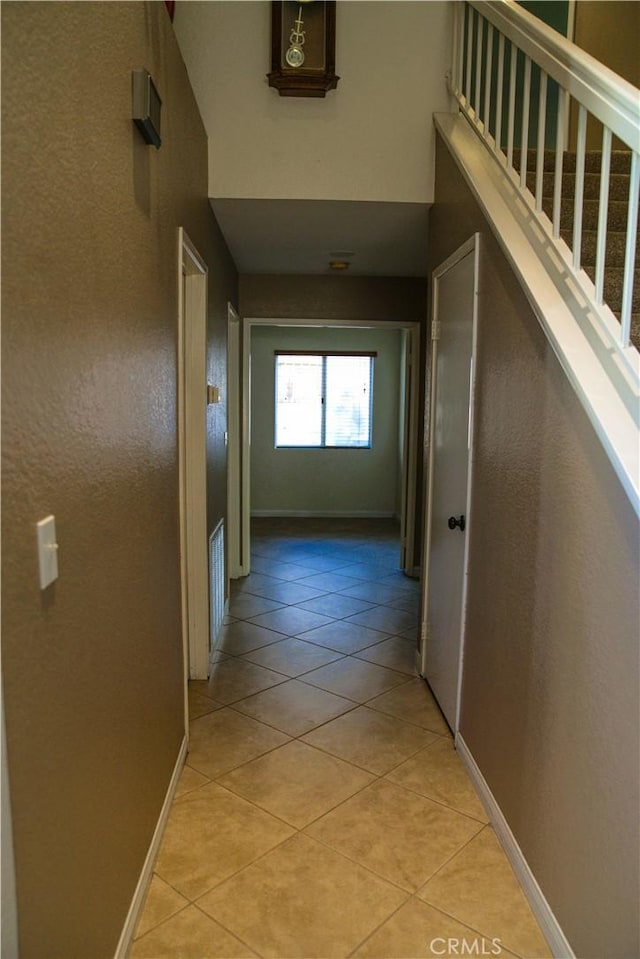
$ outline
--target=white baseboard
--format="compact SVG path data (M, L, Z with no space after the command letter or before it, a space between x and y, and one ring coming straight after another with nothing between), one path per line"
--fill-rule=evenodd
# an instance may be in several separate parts
M355 510L337 511L307 510L292 510L276 509L274 510L251 510L251 517L316 518L378 518L393 519L395 515L394 511L379 511L371 510L359 511Z
M163 804L127 916L115 954L114 959L126 959L128 953L139 916L152 875L154 866L166 825L174 795L187 753L187 739L185 735L182 742Z
M575 959L575 955L542 891L539 886L498 804L462 736L458 731L455 739L457 751L479 793L484 806L499 840L554 956L558 959Z

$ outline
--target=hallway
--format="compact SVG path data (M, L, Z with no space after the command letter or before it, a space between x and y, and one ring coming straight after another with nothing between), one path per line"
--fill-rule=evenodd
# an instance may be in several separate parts
M415 957L461 955L546 956L551 955L454 750L451 735L425 683L415 677L414 660L419 584L397 571L397 526L390 520L309 520L257 519L252 526L252 576L233 583L230 608L209 681L190 683L190 749L130 956L134 959L220 959L224 957Z

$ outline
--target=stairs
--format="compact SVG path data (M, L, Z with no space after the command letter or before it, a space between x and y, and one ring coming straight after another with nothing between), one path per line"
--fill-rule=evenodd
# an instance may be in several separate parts
M631 156L628 151L612 151L610 177L604 286L604 300L619 320L621 312ZM600 182L601 152L588 151L585 158L585 175L581 256L582 266L591 279L595 280L595 269ZM565 151L562 176L563 194L560 222L561 237L569 247L573 248L573 235L576 153ZM631 340L636 349L640 350L640 237L636 246L631 326ZM551 219L553 203L555 151L545 151L543 166L543 210ZM535 194L535 174L537 154L535 150L529 150L527 160L527 187ZM519 172L521 159L519 151L514 151L513 165Z

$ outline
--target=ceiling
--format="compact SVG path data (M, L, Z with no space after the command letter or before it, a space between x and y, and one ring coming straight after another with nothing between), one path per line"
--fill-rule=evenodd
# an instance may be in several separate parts
M210 202L240 274L330 274L329 261L337 259L349 262L348 275L426 277L428 204L334 200L254 199L216 198Z

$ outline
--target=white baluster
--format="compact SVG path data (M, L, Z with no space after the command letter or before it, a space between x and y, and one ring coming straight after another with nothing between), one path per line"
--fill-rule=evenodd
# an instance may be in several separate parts
M499 33L498 52L497 86L496 101L496 119L495 142L495 148L497 153L501 152L502 123L503 97L504 50L505 40L504 35Z
M630 341L630 334L635 261L638 220L638 207L640 195L640 156L635 150L632 154L631 166L625 259L621 320L621 344L626 347Z
M484 132L485 139L490 135L490 98L492 82L493 41L494 29L492 25L488 23L487 28L487 43L485 73L485 89L483 118Z
M523 99L522 104L523 108L522 119L521 142L521 154L520 185L523 190L526 188L526 184L528 160L528 148L529 126L531 79L531 58L525 55L524 81L523 84Z
M569 94L559 85L558 90L558 114L556 132L556 149L554 183L553 218L553 237L557 240L560 236L560 225L562 190L563 164L565 141L565 130L568 107Z
M573 266L576 271L580 270L581 256L583 209L585 161L586 139L587 110L581 103L579 107L576 160L576 170L573 237Z
M545 142L546 134L546 113L547 93L548 75L541 70L540 75L538 122L536 169L536 185L535 189L536 205L536 211L542 212L544 161Z
M470 109L471 93L471 77L472 55L473 45L472 47L473 32L474 10L468 5L467 30L467 45L466 56L465 85L464 94L467 111Z
M516 71L518 50L512 42L510 45L510 72L509 89L508 112L507 156L507 164L510 169L513 165L513 152L514 130L515 106L516 82Z
M484 27L484 18L478 13L477 23L476 46L476 63L475 78L474 101L474 109L476 121L479 121L481 98L481 78L482 56L482 51Z
M610 129L604 126L603 131L598 219L595 282L595 293L597 305L602 305L604 301L604 275L606 255L607 229L608 210L610 179L610 166L612 137Z

